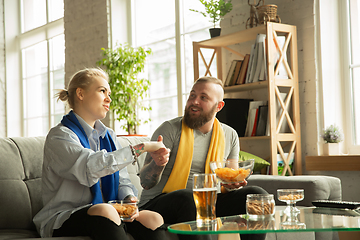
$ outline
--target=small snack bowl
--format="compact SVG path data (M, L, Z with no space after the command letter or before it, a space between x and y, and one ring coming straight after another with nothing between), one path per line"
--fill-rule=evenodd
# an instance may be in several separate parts
M275 212L275 206L274 195L272 194L248 194L247 196L246 207L246 211L249 218L256 219L260 219L268 217L273 216Z
M119 214L121 220L127 220L131 219L132 216L138 212L138 209L137 202L132 202L128 200L113 200L108 202L110 204L116 209Z
M253 170L254 166L254 161L252 158L251 160L241 161L235 160L218 161L214 161L210 162L210 167L213 173L215 173L217 177L221 183L226 184L237 183L242 182L248 178L251 174Z
M278 200L284 202L285 202L288 204L293 204L304 199L304 189L279 189L277 190Z

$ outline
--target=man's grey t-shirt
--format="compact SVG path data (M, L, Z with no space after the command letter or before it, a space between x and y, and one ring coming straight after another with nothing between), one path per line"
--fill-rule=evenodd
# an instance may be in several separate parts
M156 141L159 135L163 135L163 142L167 148L171 150L168 164L166 166L162 174L160 182L155 186L148 190L143 190L141 195L140 206L144 205L148 201L161 194L164 187L165 186L175 162L180 140L181 132L182 116L165 122L153 133L152 141ZM198 130L194 130L194 140L193 157L189 177L186 188L191 190L193 175L195 173L205 173L205 163L209 146L211 141L212 131L205 134L202 133ZM224 160L229 159L238 159L240 148L238 135L234 129L225 124L221 123L225 137L225 145ZM147 161L151 156L149 153L146 157Z

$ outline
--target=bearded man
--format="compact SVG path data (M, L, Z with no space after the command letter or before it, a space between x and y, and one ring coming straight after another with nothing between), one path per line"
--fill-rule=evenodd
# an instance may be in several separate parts
M151 155L147 155L144 166L140 173L141 184L144 189L141 195L140 208L156 211L162 215L166 224L171 224L196 220L196 207L193 199L192 188L193 173L211 173L209 162L219 159L228 160L238 160L240 148L238 135L234 129L216 120L216 113L220 111L225 104L223 100L224 93L222 80L212 77L203 77L195 81L188 98L184 116L164 122L153 134L152 140L163 141L164 145L170 150L169 158L161 157L152 160ZM246 214L246 194L268 194L264 189L254 186L247 186L247 181L235 184L223 185L221 192L217 193L216 212L217 217ZM240 239L265 239L264 235L243 234ZM179 235L179 238L190 239L190 235Z

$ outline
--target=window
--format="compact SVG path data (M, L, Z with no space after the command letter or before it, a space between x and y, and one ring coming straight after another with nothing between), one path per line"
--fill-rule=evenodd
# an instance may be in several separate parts
M344 87L344 95L345 103L344 105L346 118L343 126L345 139L346 153L351 154L360 154L360 98L359 94L360 90L360 15L359 17L360 9L360 2L357 0L348 0L346 1L341 1L341 18L343 21L343 32L341 32L341 49L343 53L344 60L343 61L343 80L342 84Z
M151 82L150 93L150 97L144 102L152 107L152 111L139 114L140 117L149 116L152 120L148 124L140 126L140 133L151 135L158 126L166 120L182 115L187 97L194 80L192 42L210 38L208 29L213 25L209 21L200 14L191 11L188 9L197 9L203 11L203 6L199 1L187 0L178 0L174 1L162 0L156 0L152 1L144 0L134 0L133 9L134 14L133 21L133 45L137 46L150 47L154 53L148 57L147 72L147 76ZM212 75L216 77L216 70L212 70ZM208 55L204 58L210 58ZM175 16L179 16L177 20Z
M319 117L323 122L321 127L325 128L333 124L337 125L342 131L344 135L344 140L341 144L341 153L346 154L360 154L360 100L359 96L360 88L360 44L360 19L359 17L360 9L359 0L333 1L319 0L319 31L321 51L321 55L322 101L319 101L323 108L323 115ZM319 141L321 140L319 135Z
M63 0L21 0L21 19L22 27L20 37L22 75L23 103L23 136L33 136L46 135L50 128L59 122L64 112L64 106L62 102L57 102L54 98L55 90L64 88L64 79L65 47L62 20L58 21L63 17Z
M349 27L349 34L350 32L349 41L350 50L349 59L349 68L348 66L351 81L350 86L351 87L353 122L352 124L353 128L354 136L352 140L354 145L360 145L360 98L359 94L360 90L360 2L357 0L349 0L349 13L348 17Z

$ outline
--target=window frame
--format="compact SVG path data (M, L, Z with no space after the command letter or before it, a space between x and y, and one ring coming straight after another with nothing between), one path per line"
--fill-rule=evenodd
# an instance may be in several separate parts
M345 147L348 154L360 154L360 145L356 145L355 139L356 139L355 129L355 125L354 121L355 117L353 101L353 80L351 72L353 68L360 64L355 65L351 64L351 57L352 53L351 44L350 17L350 10L349 12L350 5L349 0L344 1L339 1L340 7L339 5L340 17L341 29L340 33L341 39L341 44L340 49L343 55L342 76L344 80L344 94L345 104L343 105L345 114L345 118L344 133ZM357 137L360 138L360 136Z
M194 30L186 31L184 25L183 19L185 10L183 5L185 1L181 0L174 0L175 16L174 14L175 22L175 36L169 39L175 39L175 47L176 57L175 55L176 65L175 67L176 71L176 81L177 89L176 96L172 95L157 97L153 97L142 100L145 104L150 101L159 99L164 98L168 98L177 97L177 116L173 116L175 117L183 115L184 109L189 91L186 86L187 82L186 70L185 41L184 37L189 34L195 33L201 31L207 30L213 25L207 20L209 19L204 18L204 22L208 23L208 25L198 29ZM135 14L135 0L131 0L130 8L131 18L130 16L131 22L128 23L128 27L130 32L129 42L134 46L137 47L136 42L137 37L135 27L136 27ZM149 45L165 41L170 38L166 38L154 41L145 45L138 45L146 48L146 45ZM151 129L148 127L149 132L153 132L156 129Z
M63 17L55 20L44 25L37 27L26 32L22 32L23 23L21 0L15 1L4 1L5 23L11 23L11 27L5 27L5 45L6 63L5 67L6 71L6 89L5 98L7 99L6 104L6 136L10 137L15 136L26 136L25 117L25 107L23 94L26 89L23 85L24 74L23 73L23 59L22 55L23 49L34 45L43 41L46 41L47 47L47 57L48 67L47 65L48 99L49 109L47 119L50 129L53 125L51 121L52 116L51 107L51 103L53 95L51 89L49 89L50 83L51 65L51 61L49 57L49 43L51 39L60 35L64 34L64 22ZM48 0L46 0L46 4L48 7ZM38 135L43 135L42 133Z

